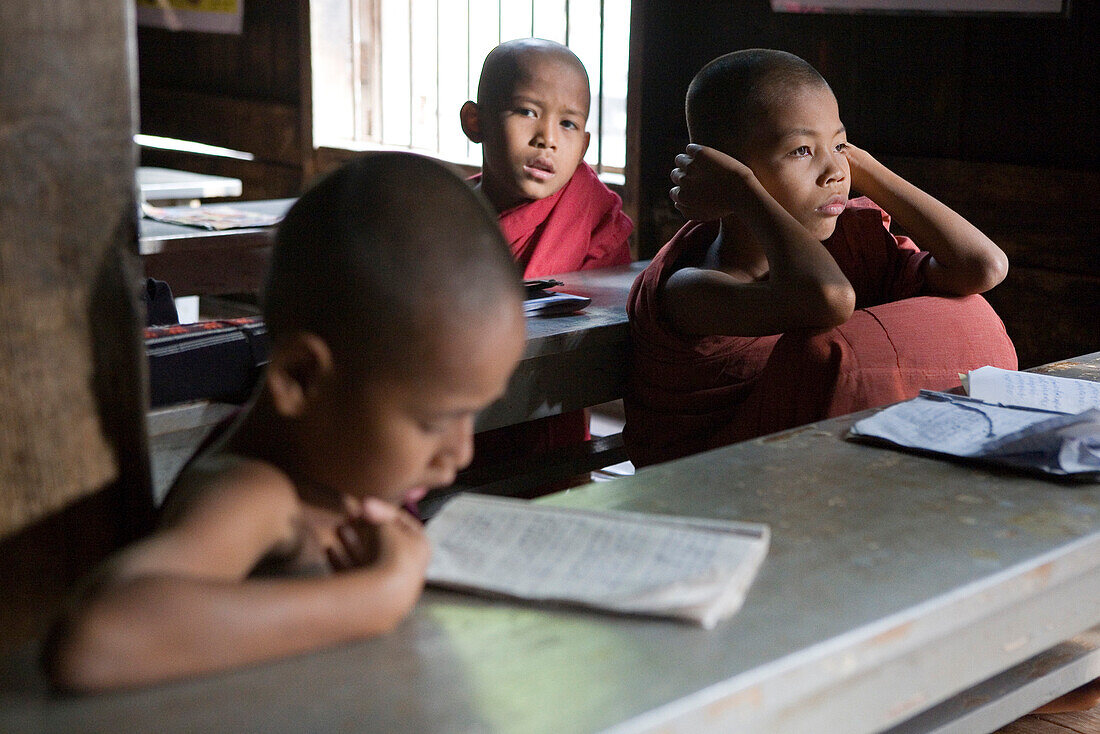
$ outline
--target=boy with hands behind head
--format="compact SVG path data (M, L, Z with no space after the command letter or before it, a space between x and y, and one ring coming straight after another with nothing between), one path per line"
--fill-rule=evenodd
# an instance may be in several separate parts
M349 163L305 193L280 224L264 295L264 314L272 339L271 359L259 390L226 434L184 468L165 500L159 528L100 567L69 604L46 646L46 665L57 686L93 692L158 682L244 665L371 636L394 628L413 606L421 592L430 549L419 522L398 505L419 500L431 487L447 485L471 459L473 417L502 393L524 346L520 277L486 207L461 179L437 162L410 154L381 152Z
M958 384L958 373L987 364L1016 369L1015 352L998 317L978 294L998 284L1008 269L1004 253L966 220L849 143L830 87L807 62L784 52L755 49L721 56L699 72L689 88L686 108L691 144L676 160L671 195L680 211L692 219L656 257L633 287L628 305L634 346L634 368L627 400L626 448L637 465L653 463L829 417L914 396L920 388L946 389ZM888 231L891 215L926 249ZM852 188L872 197L848 200Z

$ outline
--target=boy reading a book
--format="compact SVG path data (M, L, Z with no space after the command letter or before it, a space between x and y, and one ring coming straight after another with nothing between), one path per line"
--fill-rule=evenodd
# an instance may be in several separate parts
M430 550L420 524L399 506L451 481L470 460L474 414L501 394L525 344L520 279L488 209L463 181L437 162L407 153L380 153L347 164L303 195L280 224L264 295L265 318L273 341L270 363L258 391L226 434L184 468L165 500L158 530L104 563L71 601L47 643L46 664L54 682L65 689L95 691L158 682L254 663L390 631L408 613L420 595Z
M1007 271L1007 258L995 244L957 213L906 181L848 141L832 91L821 75L801 58L779 51L755 49L724 55L702 69L690 85L685 106L691 143L676 159L671 197L690 222L661 250L633 286L628 303L635 359L627 398L624 436L631 460L643 466L837 415L913 397L921 388L946 389L958 384L958 374L988 364L1015 370L1016 354L999 318L979 294L1000 283ZM889 233L891 216L918 242ZM865 196L848 200L853 189Z
M585 129L590 107L589 76L579 58L564 45L542 39L526 38L504 42L489 53L483 64L476 101L466 101L459 112L462 129L471 142L482 144L483 164L481 173L472 180L498 211L499 224L526 279L567 272L629 263L631 258L627 239L634 226L621 210L621 199L608 189L583 159L591 136Z

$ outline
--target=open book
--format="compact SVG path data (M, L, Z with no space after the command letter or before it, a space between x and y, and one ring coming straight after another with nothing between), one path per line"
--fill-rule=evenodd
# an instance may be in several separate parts
M673 617L691 621L709 629L738 610L767 552L770 536L769 527L761 524L616 511L605 511L558 508L516 499L463 494L448 502L426 527L434 550L427 574L428 583L443 587L542 602L573 604L618 612Z
M971 458L1056 474L1100 474L1100 383L1040 374L1003 370L986 366L962 376L968 396L923 391L917 398L888 407L852 426L849 436L960 457Z

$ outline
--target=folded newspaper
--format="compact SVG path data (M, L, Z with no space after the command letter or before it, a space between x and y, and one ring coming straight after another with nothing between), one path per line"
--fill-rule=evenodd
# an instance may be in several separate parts
M767 552L770 538L769 526L762 524L617 511L558 508L516 499L463 494L450 501L426 526L434 550L426 578L430 584L448 588L542 602L571 604L624 613L663 616L687 620L709 629L738 610Z
M283 220L283 215L244 210L228 206L206 206L190 208L176 207L171 209L158 207L142 202L141 208L142 214L145 218L167 223L194 227L214 231L241 228L256 228L273 226Z
M1100 475L1100 383L1033 373L1019 372L983 367L962 377L967 396L925 391L916 398L886 408L852 426L848 436L964 458L970 458L1058 475Z

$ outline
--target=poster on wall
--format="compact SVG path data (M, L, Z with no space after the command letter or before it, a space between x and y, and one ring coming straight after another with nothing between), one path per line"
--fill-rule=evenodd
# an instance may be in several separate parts
M233 34L240 34L242 30L243 6L244 0L136 0L137 20L139 25L164 28L175 31L188 31Z
M1069 0L803 0L770 0L774 12L806 13L823 12L854 12L955 13L1014 13L1037 14L1062 13Z

